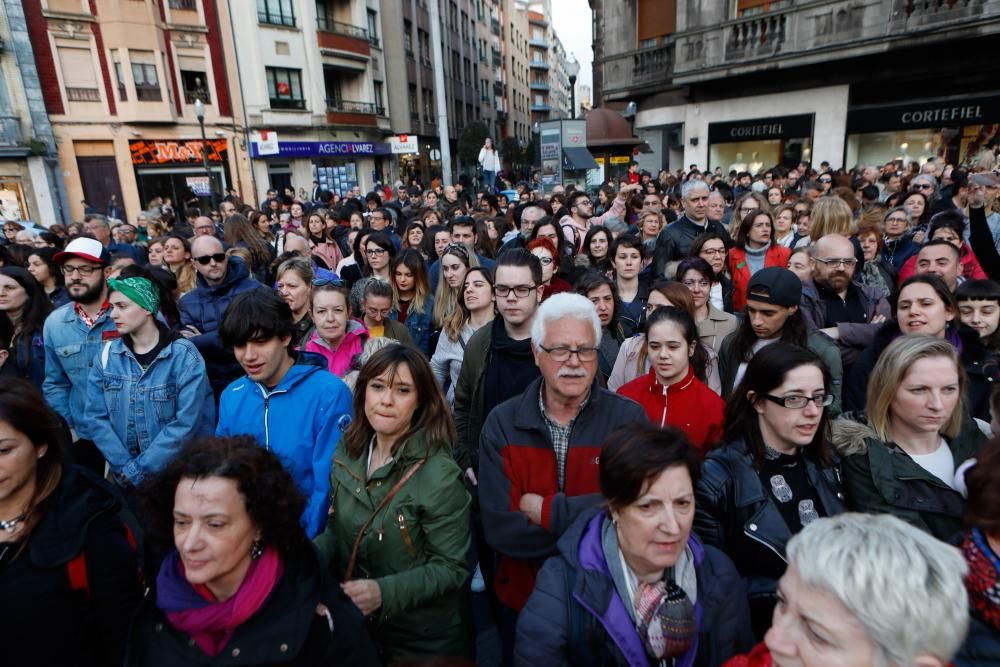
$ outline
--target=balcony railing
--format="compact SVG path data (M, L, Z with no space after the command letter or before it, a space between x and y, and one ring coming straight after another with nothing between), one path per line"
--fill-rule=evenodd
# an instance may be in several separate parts
M529 45L535 47L545 49L549 49L549 44L547 40L543 38L532 38L528 40Z
M66 89L67 101L86 102L100 102L100 91L96 88L84 88L68 87Z
M170 0L169 7L174 10L180 10L197 11L197 0Z
M370 41L369 35L366 28L328 19L324 17L317 17L317 28L321 31L347 36ZM377 45L377 38L375 42Z
M530 68L549 70L550 66L547 62L541 61L530 61Z
M0 146L15 146L19 144L23 141L21 133L21 121L19 117L11 115L0 115Z
M532 103L530 110L533 112L547 112L551 111L551 107L548 103L538 104Z
M162 95L161 88L157 86L136 86L136 97L138 101L162 101Z
M530 90L542 91L546 91L550 90L550 86L544 82L530 82Z
M327 99L327 111L346 113L370 115L380 115L385 111L374 103L337 99Z
M674 43L667 43L648 48L630 51L607 58L604 64L604 76L606 91L612 95L618 92L623 94L631 88L669 82L673 70L674 52Z
M200 100L205 104L211 104L210 94L207 89L192 89L184 92L185 104L194 104L196 100Z

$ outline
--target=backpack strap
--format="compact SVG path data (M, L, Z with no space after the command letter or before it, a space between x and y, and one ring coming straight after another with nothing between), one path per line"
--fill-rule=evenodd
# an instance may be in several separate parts
M71 590L76 591L81 591L89 597L89 581L87 572L85 552L81 551L77 556L67 562L66 567Z

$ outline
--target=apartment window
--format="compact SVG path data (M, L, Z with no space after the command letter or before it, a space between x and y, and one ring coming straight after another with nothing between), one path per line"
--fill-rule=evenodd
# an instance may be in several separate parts
M464 121L462 117L463 104L459 101L455 101L454 106L454 117L451 124L457 127L464 125Z
M403 40L404 50L407 55L411 57L413 56L412 41L412 23L408 20L404 20Z
M169 8L176 10L182 10L197 11L197 4L196 0L169 0Z
M367 22L369 39L372 45L378 46L379 42L378 35L378 22L377 13L369 8L367 11Z
M125 101L128 99L123 68L118 50L112 50L112 54L113 66L115 74L118 93L120 101Z
M426 88L422 90L423 96L423 114L425 122L433 122L434 112L434 107L432 91Z
M136 90L136 99L140 101L162 101L162 95L155 64L155 55L153 51L130 51L131 70Z
M258 19L259 23L295 27L295 21L292 0L257 0L257 5Z
M305 102L303 94L301 70L275 67L266 67L266 74L270 105L272 109L305 109Z
M430 60L429 37L427 32L418 28L418 44L421 61L425 66L430 66L431 62Z
M82 101L99 102L101 98L93 63L92 54L90 48L80 48L59 46L57 49L67 100L72 101Z
M323 67L326 96L327 108L336 109L340 108L343 98L342 92L343 86L343 72L333 67Z
M374 98L378 115L384 115L385 109L383 94L383 82L376 80L373 82Z
M180 55L179 60L181 84L186 104L193 104L197 98L206 104L210 104L211 100L206 71L205 59L200 56L190 56Z
M409 87L409 95L408 99L411 118L415 119L419 118L417 95L416 86L411 84Z

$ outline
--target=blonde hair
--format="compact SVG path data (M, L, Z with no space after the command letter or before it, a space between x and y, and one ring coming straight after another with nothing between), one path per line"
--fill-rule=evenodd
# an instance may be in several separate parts
M855 231L855 224L850 206L839 197L828 196L821 198L814 202L812 210L812 223L810 229L810 241L813 243L827 234L839 234L849 238Z
M902 335L886 347L879 358L871 374L867 392L866 413L869 425L881 440L889 442L890 406L900 386L914 364L920 359L942 357L950 359L955 365L958 376L960 400L940 431L944 436L953 437L959 434L964 408L966 377L954 346L946 340L922 334Z
M439 273L438 285L434 297L434 304L432 314L434 324L441 327L451 341L457 340L465 321L465 315L460 306L461 297L463 290L461 286L456 289L450 287L444 277L443 268ZM480 266L477 255L462 244L450 243L439 261L439 267L443 267L442 259L447 255L451 255L463 261L467 269Z

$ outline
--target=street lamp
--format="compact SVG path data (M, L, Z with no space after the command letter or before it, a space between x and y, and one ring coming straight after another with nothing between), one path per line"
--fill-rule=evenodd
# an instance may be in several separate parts
M215 204L214 189L212 188L211 175L208 159L208 148L204 122L206 109L205 105L200 98L196 98L194 105L194 113L199 123L202 142L202 149L203 165L208 184L211 209L214 210L216 206Z
M575 85L580 68L580 65L573 54L565 66L569 79L571 90L571 119L575 119L576 114L575 93Z

